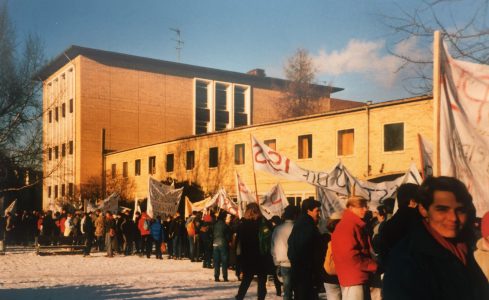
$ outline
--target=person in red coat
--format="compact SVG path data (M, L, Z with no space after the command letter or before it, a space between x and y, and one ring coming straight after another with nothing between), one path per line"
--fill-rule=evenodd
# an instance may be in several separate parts
M332 246L332 255L342 292L342 300L348 300L353 299L357 300L370 299L368 280L370 274L376 272L377 268L377 264L370 254L370 243L366 228L366 224L363 220L368 209L367 200L357 196L353 196L348 199L345 211L332 236L331 244Z

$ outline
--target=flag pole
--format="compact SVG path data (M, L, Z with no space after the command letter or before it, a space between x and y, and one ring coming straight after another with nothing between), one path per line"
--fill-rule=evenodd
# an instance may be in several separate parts
M256 176L255 167L254 168L255 162L254 164L255 157L253 155L253 138L250 132L251 150L252 164L253 170L254 182L255 188L255 192L256 200L258 204L260 203L258 195L258 191L257 186Z
M433 132L434 140L433 163L433 176L440 176L440 120L440 105L441 83L441 36L440 31L434 31L433 52L433 101L434 121Z
M418 132L418 148L421 165L421 171L422 179L424 180L426 175L425 174L425 163L423 155L422 146L423 148L421 137L421 136Z

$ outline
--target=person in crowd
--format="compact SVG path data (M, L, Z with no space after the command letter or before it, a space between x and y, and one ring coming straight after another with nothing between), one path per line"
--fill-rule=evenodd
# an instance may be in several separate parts
M105 247L105 231L106 233L105 226L105 222L104 217L100 209L97 209L96 212L97 217L95 221L95 234L97 245L98 251L100 252L104 251Z
M213 218L212 214L205 214L202 219L202 223L200 227L200 237L202 242L203 250L203 268L212 268L212 264L213 238Z
M489 280L489 212L486 212L482 218L481 223L481 237L478 241L476 247L477 248L474 254L476 260L487 279Z
M15 236L14 235L15 231L14 230L15 226L14 221L14 217L13 217L11 212L7 212L6 214L5 221L5 236L6 244L9 245L14 244L14 240Z
M338 211L331 214L327 220L326 224L326 228L327 232L323 235L323 239L322 243L326 245L324 253L325 253L323 265L324 267L322 271L323 277L324 286L326 294L327 300L341 300L342 298L341 289L337 275L332 255L331 236L335 230L342 217L343 213Z
M123 213L122 218L121 229L123 237L123 254L127 256L132 254L133 248L134 234L136 230L135 229L135 225L130 215L130 212L127 208Z
M417 206L419 201L419 186L412 183L405 183L400 186L397 192L397 199L398 209L392 217L384 222L375 241L375 251L378 256L379 261L385 268L388 261L388 255L391 249L401 240L406 236L410 228L412 228L414 224L421 221Z
M107 252L107 257L114 257L114 249L115 251L117 245L116 244L117 240L116 239L116 225L115 220L112 213L108 211L104 214L106 215L104 228L105 228L105 245Z
M166 235L165 239L167 246L168 258L171 259L173 258L173 234L170 230L171 224L173 219L171 215L167 215L165 220L163 221L164 231Z
M366 224L364 220L366 214L368 210L368 200L358 196L352 196L347 201L346 207L341 220L337 225L331 237L332 255L342 292L342 300L357 300L370 299L370 288L368 282L369 276L377 271L377 262L372 258L369 237L366 231Z
M184 239L185 224L183 219L177 211L170 225L170 232L172 236L173 240L172 242L173 244L173 259L182 259L183 255L182 256L183 252L182 246Z
M371 234L372 238L372 247L376 255L378 255L382 248L379 234L382 230L387 220L387 208L383 205L379 205L373 212L373 218Z
M140 250L142 249L141 245L142 241L141 237L141 233L138 228L139 221L141 217L141 215L139 211L137 211L134 213L136 218L132 219L132 226L134 241L135 253L139 255L142 251Z
M389 261L384 275L383 286L383 295L385 300L396 299L489 299L489 285L487 279L476 262L471 248L474 235L473 228L475 217L475 209L472 201L472 197L463 183L454 177L428 177L422 184L419 191L419 197L420 201L419 210L423 220L414 224L407 236L394 247L389 255Z
M257 203L249 203L246 207L243 219L237 230L237 238L240 245L241 252L240 259L243 272L243 276L236 299L241 300L245 297L250 284L254 276L257 275L258 279L258 285L257 289L258 299L265 299L267 292L266 288L268 256L271 254L269 248L267 254L264 243L260 243L260 236L267 233L271 233L271 228L266 227L265 219L262 215L259 207Z
M92 246L95 235L95 227L93 223L92 219L89 213L85 213L82 218L80 222L81 232L83 234L84 238L84 243L85 249L84 247L83 253L84 257L89 256L91 251Z
M237 238L237 230L241 221L236 215L231 221L230 223L231 235L230 258L230 266L234 265L235 274L237 279L241 282L242 276L242 271L240 258L241 252L241 248L239 244L239 242Z
M145 211L141 213L141 218L139 219L138 226L139 231L140 231L142 243L142 250L146 256L146 257L150 257L152 248L152 242L150 232L150 225L149 220L151 219L147 213L146 211Z
M73 236L74 226L73 221L73 217L72 213L67 213L64 224L64 237L68 237Z
M66 210L62 209L62 210L58 218L56 218L60 221L58 223L60 236L64 236L65 230L66 232L65 228L67 216Z
M156 259L162 259L161 245L164 240L164 231L163 226L161 222L161 217L159 214L156 219L151 219L150 222L150 227L151 239L154 244L155 248ZM150 255L146 257L150 258Z
M116 233L117 249L116 249L118 254L124 254L123 248L124 246L124 240L122 228L122 223L124 222L125 218L124 218L122 213L120 212L119 212L115 215L116 227Z
M299 212L298 207L290 205L285 208L283 216L284 220L283 224L277 226L273 231L271 245L271 252L275 266L277 266L278 271L281 275L283 283L283 299L287 300L291 300L292 296L291 269L290 261L287 255L288 245L288 239L294 225L294 221L297 219Z
M224 281L228 281L228 254L229 256L228 248L230 243L231 237L231 232L229 226L225 222L226 217L227 213L225 211L221 211L218 215L217 220L213 228L213 250L214 272L214 278L216 282L220 281L220 269L222 264L222 273Z
M191 216L187 219L185 226L186 226L188 243L189 253L189 257L191 261L192 262L196 261L196 240L198 237L196 231L196 212L193 212Z

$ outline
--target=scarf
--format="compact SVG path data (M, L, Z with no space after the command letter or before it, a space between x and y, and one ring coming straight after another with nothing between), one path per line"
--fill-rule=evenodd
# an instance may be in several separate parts
M437 232L425 221L423 221L424 226L434 239L443 247L449 251L454 255L466 266L467 264L466 257L468 250L467 245L463 242L458 242L452 243L442 236Z

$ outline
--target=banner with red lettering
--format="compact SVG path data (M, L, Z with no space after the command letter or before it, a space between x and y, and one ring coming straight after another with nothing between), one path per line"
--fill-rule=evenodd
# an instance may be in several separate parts
M266 219L270 219L274 216L278 216L281 217L285 209L289 204L286 197L284 192L280 184L276 184L267 194L260 199L260 209L262 213Z

